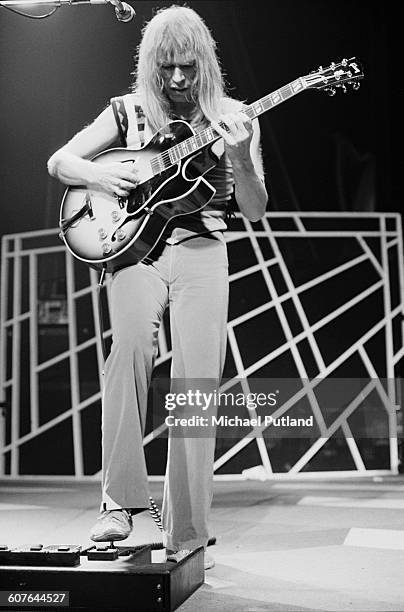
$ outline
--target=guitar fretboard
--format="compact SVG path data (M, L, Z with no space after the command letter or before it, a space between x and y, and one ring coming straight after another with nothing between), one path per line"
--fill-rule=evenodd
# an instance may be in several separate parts
M191 154L200 150L211 143L221 138L221 137L210 125L196 134L175 145L164 152L152 158L151 163L153 174L157 175L173 166ZM303 78L299 78L294 81L267 95L250 105L243 108L243 112L251 119L255 118L299 93L308 87ZM227 129L226 125L222 122L218 123L223 129Z

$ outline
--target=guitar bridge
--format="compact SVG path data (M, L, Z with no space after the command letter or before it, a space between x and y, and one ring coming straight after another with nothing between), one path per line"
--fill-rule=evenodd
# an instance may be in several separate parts
M87 208L87 213L90 219L93 220L94 216L91 199L89 192L87 191L86 193L85 200Z

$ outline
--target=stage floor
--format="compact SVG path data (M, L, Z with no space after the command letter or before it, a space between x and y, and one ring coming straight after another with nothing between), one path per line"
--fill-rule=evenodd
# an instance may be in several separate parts
M205 584L179 608L179 612L212 611L231 612L292 611L298 610L335 611L404 611L404 476L374 478L297 481L245 482L215 482L210 534L217 537L217 545L208 548L216 560L216 567L206 573ZM29 543L56 544L63 543L89 545L88 530L98 514L100 483L29 482L1 481L0 486L0 543L15 546ZM134 517L134 533L124 542L132 545L161 541L161 533L147 512ZM151 482L151 493L161 508L162 483ZM154 560L162 560L163 551L155 551Z

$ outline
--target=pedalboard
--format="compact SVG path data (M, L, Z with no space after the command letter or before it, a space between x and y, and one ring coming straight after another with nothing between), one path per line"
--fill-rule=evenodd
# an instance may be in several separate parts
M73 609L79 611L92 610L158 612L172 612L204 583L204 548L200 547L192 552L177 563L173 562L156 563L152 561L152 547L148 545L133 547L112 544L99 544L85 548L72 544L63 544L48 546L37 544L18 547L0 546L0 591L27 592L42 592L61 591L69 593L69 612ZM29 607L30 610L54 609L41 607Z

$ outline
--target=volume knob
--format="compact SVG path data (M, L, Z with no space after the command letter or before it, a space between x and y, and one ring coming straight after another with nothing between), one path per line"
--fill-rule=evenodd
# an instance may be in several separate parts
M112 246L108 243L106 243L102 245L102 251L104 255L107 255L112 252Z

